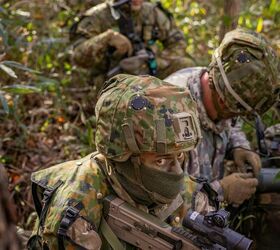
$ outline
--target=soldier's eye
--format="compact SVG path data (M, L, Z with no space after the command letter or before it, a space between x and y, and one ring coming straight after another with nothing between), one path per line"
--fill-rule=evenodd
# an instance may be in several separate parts
M166 159L158 159L156 162L156 163L158 166L162 166L166 164L167 160L166 162Z
M180 160L184 158L184 153L182 152L178 153L177 156L178 160Z

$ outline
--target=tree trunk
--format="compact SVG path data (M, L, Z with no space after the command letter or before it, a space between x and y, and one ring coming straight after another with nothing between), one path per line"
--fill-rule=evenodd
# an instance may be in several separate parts
M236 28L238 23L238 19L240 11L241 5L241 1L239 0L224 0L224 12L222 25L221 25L219 37L220 41L221 42L225 34L230 31Z

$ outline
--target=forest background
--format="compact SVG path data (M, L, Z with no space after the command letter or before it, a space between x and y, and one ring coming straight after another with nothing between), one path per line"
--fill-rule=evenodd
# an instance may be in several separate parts
M94 127L95 121L94 110L96 89L88 82L87 72L71 64L71 45L68 40L68 33L71 26L86 9L102 1L62 0L0 0L0 168L5 168L9 175L9 189L16 204L17 223L21 228L30 229L34 211L30 189L30 174L38 169L48 167L66 160L76 159L94 151ZM198 66L207 65L211 59L212 52L217 46L225 31L230 30L233 25L244 27L263 33L270 38L276 50L280 53L280 2L276 0L223 0L161 0L162 4L173 14L176 22L183 31L188 45L187 52ZM280 120L277 111L272 109L263 118L267 126L271 125ZM254 144L254 129L250 123L245 123L244 129Z

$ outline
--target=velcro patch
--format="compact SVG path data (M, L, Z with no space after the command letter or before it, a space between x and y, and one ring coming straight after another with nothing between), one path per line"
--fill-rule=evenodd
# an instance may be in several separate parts
M173 115L173 125L176 137L176 142L183 142L193 140L195 139L195 134L194 123L192 115L188 113L184 112L180 113L178 113Z

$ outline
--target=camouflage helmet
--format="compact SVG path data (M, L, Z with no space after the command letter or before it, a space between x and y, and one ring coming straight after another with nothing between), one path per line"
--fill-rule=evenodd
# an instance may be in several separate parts
M244 29L236 29L226 34L220 45L214 52L209 72L216 90L218 94L230 111L235 114L246 115L255 112L261 114L268 110L277 100L279 96L280 81L278 77L279 67L279 59L266 39L260 34Z
M190 150L196 146L201 136L197 115L196 105L187 89L178 87L151 76L135 76L124 74L120 74L110 79L106 82L96 105L95 109L97 121L96 136L95 140L98 151L103 154L109 159L117 161L126 161L133 154L138 154L144 152L153 152L167 154Z

